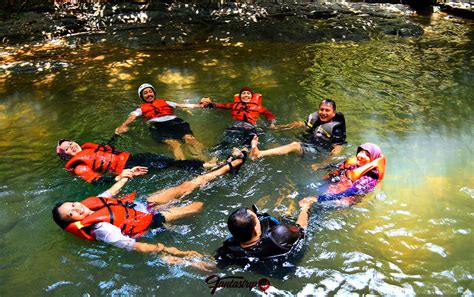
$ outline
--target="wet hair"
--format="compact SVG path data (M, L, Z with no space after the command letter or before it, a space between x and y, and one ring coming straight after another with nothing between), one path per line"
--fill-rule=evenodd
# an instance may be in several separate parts
M62 143L68 141L73 141L69 139L60 139L57 144L56 151L58 155L62 160L67 161L72 158L73 157L67 154L59 148Z
M65 229L71 222L66 220L60 216L59 209L65 202L60 202L59 204L58 202L52 210L52 213L53 219L57 225L61 227L63 229Z
M227 224L228 224L228 228L230 232L235 239L240 242L245 242L251 239L253 235L253 228L255 227L256 223L253 217L248 213L249 209L244 207L241 207L236 210L229 216Z
M241 96L242 92L247 91L251 93L253 97L254 93L254 91L249 87L248 86L244 86L239 92L239 99Z
M323 104L327 105L331 105L334 111L336 111L336 102L334 100L330 99L325 99L321 101L319 106L321 106Z

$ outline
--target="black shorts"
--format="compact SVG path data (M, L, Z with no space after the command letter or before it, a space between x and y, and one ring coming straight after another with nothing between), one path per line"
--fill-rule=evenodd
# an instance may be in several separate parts
M253 125L247 122L241 121L236 121L229 127L225 130L224 135L224 142L231 144L238 147L242 146L249 147L251 142L255 135L262 136L264 133L263 129L255 125Z
M164 216L161 212L157 212L153 214L153 218L151 223L148 227L148 229L155 229L162 228L164 223L166 222L166 220Z
M325 154L327 154L330 150L325 146L317 145L319 144L307 143L301 142L301 146L303 154L303 158L305 156L315 157L313 156L319 156Z
M181 119L177 118L169 121L161 122L151 122L149 127L152 137L156 142L160 143L168 139L172 139L181 140L184 136L188 134L193 135L192 131L189 124Z

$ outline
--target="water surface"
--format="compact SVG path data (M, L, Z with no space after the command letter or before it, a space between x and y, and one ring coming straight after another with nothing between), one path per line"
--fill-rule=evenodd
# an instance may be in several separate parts
M166 292L171 295L208 296L210 291L204 281L206 274L187 267L167 266L155 256L123 251L97 243L85 242L61 231L52 221L50 213L55 203L65 200L79 200L103 191L107 186L94 187L74 178L64 170L54 151L56 140L66 137L81 141L103 142L110 138L114 130L138 104L136 89L144 81L154 83L161 97L178 102L195 102L202 96L210 96L220 102L228 101L245 84L264 94L264 105L276 114L280 123L304 119L325 97L336 99L339 110L345 113L348 127L348 144L334 162L342 160L354 153L359 143L376 142L387 156L388 166L384 181L357 205L344 208L315 207L312 212L307 248L302 259L283 277L270 277L271 283L283 294L344 294L349 293L395 295L430 294L458 294L470 296L474 290L473 281L472 226L474 213L473 140L473 97L474 92L472 22L449 19L423 20L425 34L418 38L385 37L370 41L309 44L279 43L243 43L174 50L131 50L101 45L84 45L66 48L59 43L40 47L2 48L3 69L0 73L0 228L1 232L0 291L3 295L130 294L139 295ZM272 212L296 216L297 200L311 194L322 176L310 170L310 165L326 158L301 158L295 155L247 162L238 176L225 176L189 196L189 200L206 202L202 214L175 224L169 231L144 240L212 254L227 236L226 218L236 206L256 203ZM223 131L232 121L228 112L223 110L177 111L179 116L189 122L196 136L209 148L220 142ZM179 184L194 175L186 171L167 170L130 181L123 192L138 191L140 197L159 189ZM130 132L120 139L118 146L133 153L148 151L169 154L166 147L154 144L143 122L136 120ZM299 131L267 132L260 146L267 148L294 141ZM241 275L250 280L258 280L262 275L231 269L221 273ZM249 295L247 291L226 289L218 293Z

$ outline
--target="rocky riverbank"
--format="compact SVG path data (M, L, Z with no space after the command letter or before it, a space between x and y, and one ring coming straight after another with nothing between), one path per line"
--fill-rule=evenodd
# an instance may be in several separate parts
M174 3L170 4L161 3L146 5L136 3L114 4L82 4L78 6L66 6L58 7L52 11L35 11L0 14L0 38L3 45L15 45L29 43L39 43L57 39L61 39L67 43L88 43L107 42L120 46L134 48L154 48L162 46L180 46L198 44L205 42L227 43L254 40L268 40L298 42L309 42L375 39L387 34L406 37L423 35L423 29L409 18L414 13L408 6L397 4L358 3L320 4L315 3L284 5L271 4L259 5L251 5L232 3L213 9L195 4Z

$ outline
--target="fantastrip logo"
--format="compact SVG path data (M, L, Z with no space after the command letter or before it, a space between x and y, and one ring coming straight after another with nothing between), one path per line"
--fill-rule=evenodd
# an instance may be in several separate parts
M266 278L261 278L257 281L250 281L241 276L227 276L221 277L217 275L212 275L207 277L205 281L210 287L212 296L218 288L242 288L250 290L255 287L258 287L260 290L265 291L270 287L270 281Z

